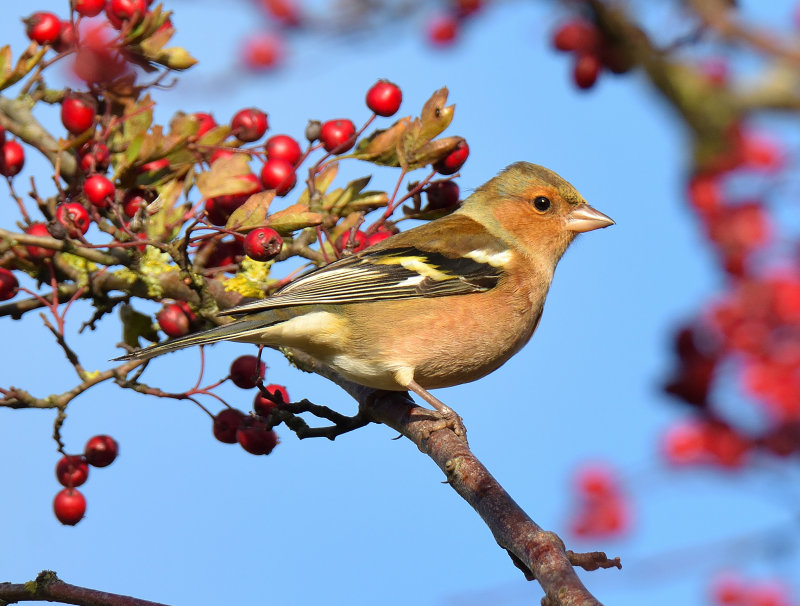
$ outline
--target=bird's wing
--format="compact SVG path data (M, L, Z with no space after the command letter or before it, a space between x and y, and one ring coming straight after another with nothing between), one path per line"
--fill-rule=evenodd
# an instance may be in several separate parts
M477 223L466 217L452 216L454 220L438 219L436 229L426 229L430 223L399 234L361 252L344 258L298 278L270 297L226 310L221 315L242 315L263 310L300 305L339 304L467 294L489 290L497 284L512 253L506 244L490 234Z

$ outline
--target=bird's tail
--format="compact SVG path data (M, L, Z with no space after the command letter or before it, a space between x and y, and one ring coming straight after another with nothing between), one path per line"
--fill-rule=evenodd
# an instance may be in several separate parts
M239 320L234 322L156 344L114 359L112 361L146 360L170 352L192 346L209 344L225 340L248 341L252 339L270 325L281 320L277 318L267 318L262 314L257 314L246 319Z

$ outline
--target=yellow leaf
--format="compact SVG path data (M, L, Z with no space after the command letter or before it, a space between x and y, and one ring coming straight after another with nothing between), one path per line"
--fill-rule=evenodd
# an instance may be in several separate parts
M429 141L444 131L452 121L454 113L455 105L445 106L449 92L447 88L445 87L436 91L424 105L420 116L422 127L419 136L422 141Z
M181 71L190 68L196 64L197 60L182 47L173 47L161 50L151 59L155 62L174 70Z
M244 154L235 154L230 157L217 159L211 166L210 170L197 175L197 186L204 198L211 198L221 195L240 193L245 193L248 189L241 177L250 174L249 157Z

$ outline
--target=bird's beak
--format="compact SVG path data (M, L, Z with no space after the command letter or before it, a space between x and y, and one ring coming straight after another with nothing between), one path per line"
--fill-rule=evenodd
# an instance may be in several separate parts
M566 216L566 229L572 231L581 233L607 227L616 223L612 219L603 213L586 204L580 204Z

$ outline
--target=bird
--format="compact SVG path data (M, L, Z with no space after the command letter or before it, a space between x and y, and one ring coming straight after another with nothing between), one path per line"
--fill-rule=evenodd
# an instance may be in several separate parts
M137 350L116 360L144 360L186 347L225 340L299 349L354 383L379 390L412 391L447 418L460 416L428 391L475 381L499 368L528 342L538 325L558 261L578 234L614 225L613 219L590 206L570 183L548 168L526 162L515 162L472 192L456 211L390 237L297 278L269 296L219 312L237 319L229 323Z

